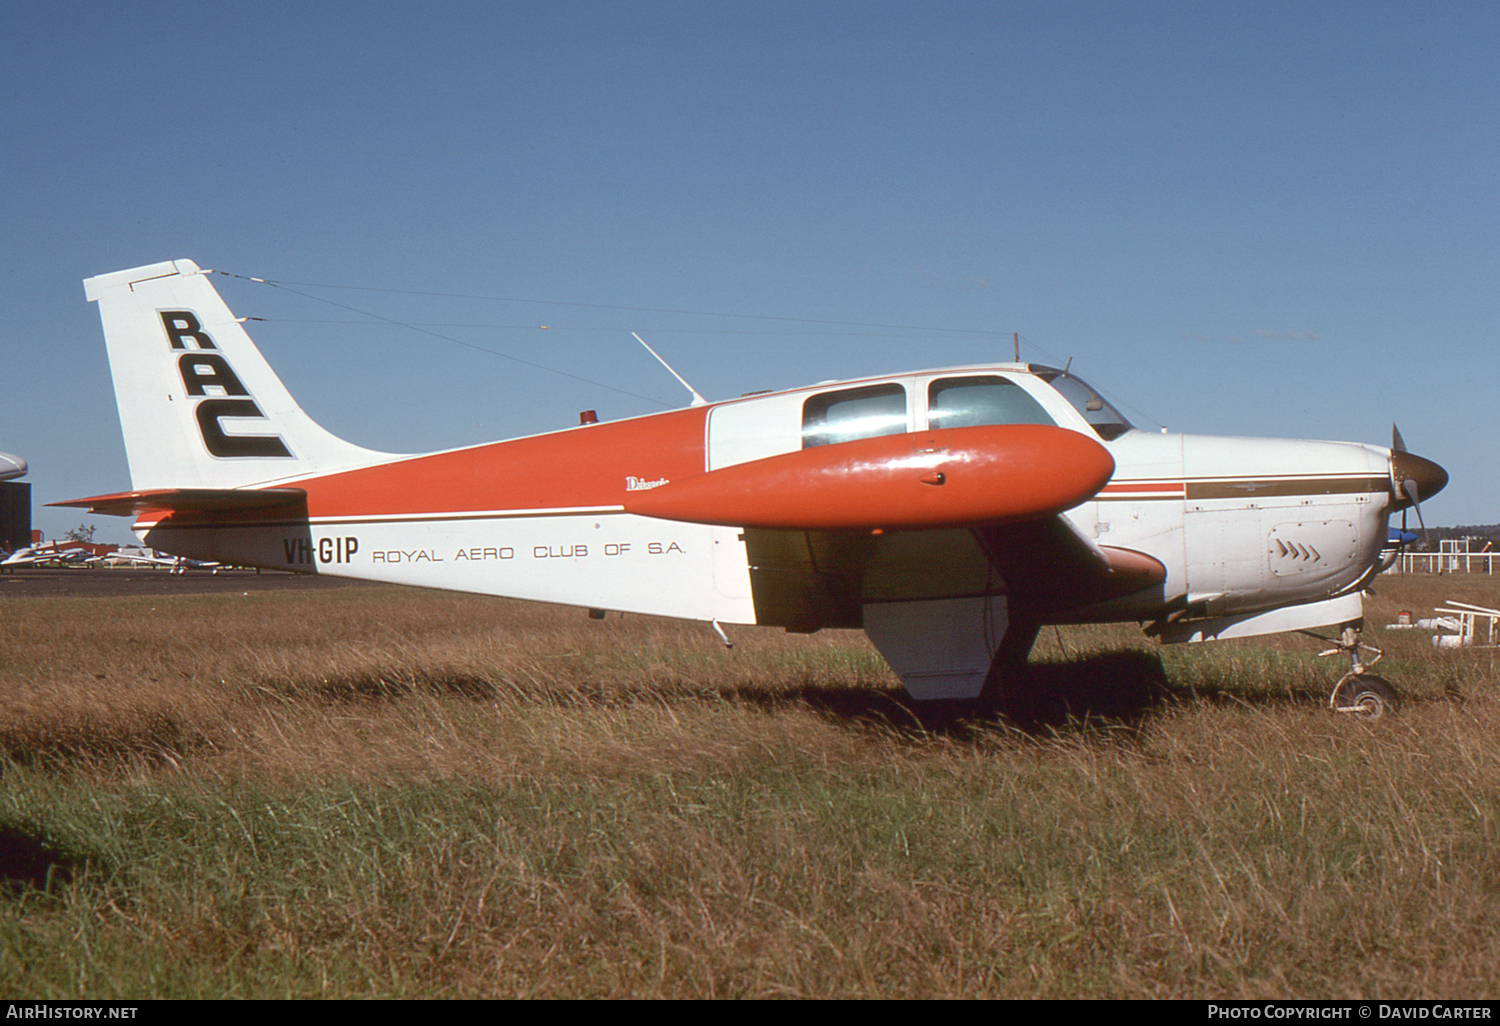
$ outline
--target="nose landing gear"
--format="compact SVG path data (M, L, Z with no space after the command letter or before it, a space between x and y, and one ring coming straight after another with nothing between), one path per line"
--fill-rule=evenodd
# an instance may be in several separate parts
M1334 712L1350 714L1360 719L1373 720L1396 713L1399 704L1396 691L1384 678L1370 673L1358 674L1350 672L1336 685L1330 698L1330 707Z
M1320 656L1343 654L1348 656L1352 668L1335 685L1329 698L1329 707L1332 711L1366 720L1374 720L1397 713L1399 701L1395 688L1384 678L1368 672L1368 668L1383 656L1381 650L1360 640L1360 628L1346 625L1337 641L1332 641L1334 647L1319 653ZM1366 661L1361 656L1362 652L1374 653L1374 658Z

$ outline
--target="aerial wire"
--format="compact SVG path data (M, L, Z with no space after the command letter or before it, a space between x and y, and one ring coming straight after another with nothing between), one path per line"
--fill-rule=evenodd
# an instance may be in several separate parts
M209 272L259 283L392 325L409 329L431 337L515 362L523 365L641 400L670 408L672 404L657 398L649 397L502 352L473 344L420 326L353 307L291 288L285 283L265 279L249 277L216 270ZM248 320L265 320L257 317L249 317Z
M792 317L631 306L627 305L568 302L499 296L453 293L320 283L311 283L247 277L239 275L228 275L278 287L328 288L441 298L465 299L591 309L600 309L642 313L657 313L851 327L878 328L1003 338L1004 332L985 329L968 329Z
M644 313L658 313L840 327L868 328L1002 339L1005 333L991 330L953 328L717 312L529 299L510 297L277 280L215 270L207 272L262 284L386 324L411 330L430 337L633 398L670 408L673 404L503 352L478 345L432 330L430 325L398 320L305 292L299 288L325 288L438 298L464 299ZM1110 395L1111 401L1160 426L1160 422L1131 404ZM1025 344L1055 364L1059 358L1027 338ZM1011 332L1016 360L1020 362L1020 332ZM545 328L549 326L439 325L439 327L506 327ZM734 332L707 328L699 334L725 334ZM696 329L652 329L661 332L688 332ZM251 317L246 320L265 321L269 318ZM648 350L660 361L660 357L647 345ZM676 372L662 361L675 377ZM700 398L688 385L696 400Z

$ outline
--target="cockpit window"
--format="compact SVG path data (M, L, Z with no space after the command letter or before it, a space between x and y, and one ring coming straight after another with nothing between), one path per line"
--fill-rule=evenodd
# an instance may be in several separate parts
M1054 425L1054 421L1034 398L1012 380L996 377L939 378L929 384L929 426L935 429L1007 424L1035 424Z
M804 402L802 435L804 448L847 441L855 439L905 433L908 429L906 393L900 384L884 384L815 395Z
M1085 419L1102 440L1110 441L1135 428L1129 421L1082 380L1063 371L1051 370L1037 373L1039 378L1050 383Z

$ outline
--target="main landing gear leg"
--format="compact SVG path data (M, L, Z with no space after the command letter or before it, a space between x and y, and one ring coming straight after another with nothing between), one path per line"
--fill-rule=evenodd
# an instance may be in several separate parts
M1009 623L1004 636L994 656L979 697L980 702L998 710L1013 718L1029 719L1037 715L1038 698L1030 685L1027 672L1027 660L1040 630L1040 625L1023 620L1012 619Z
M1352 667L1335 685L1329 698L1329 706L1332 711L1367 720L1374 720L1396 713L1399 703L1397 691L1386 679L1368 672L1368 668L1382 657L1381 650L1360 640L1360 627L1350 625L1344 628L1338 641L1333 642L1334 647L1318 654L1323 655L1346 654ZM1365 663L1361 656L1362 652L1374 652L1374 658Z

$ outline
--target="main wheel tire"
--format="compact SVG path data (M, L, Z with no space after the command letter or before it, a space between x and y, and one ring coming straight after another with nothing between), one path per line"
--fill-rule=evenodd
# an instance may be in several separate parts
M1395 688L1384 678L1371 674L1354 674L1341 681L1335 690L1331 704L1335 711L1348 713L1365 720L1375 720L1396 713L1399 707L1399 699Z

